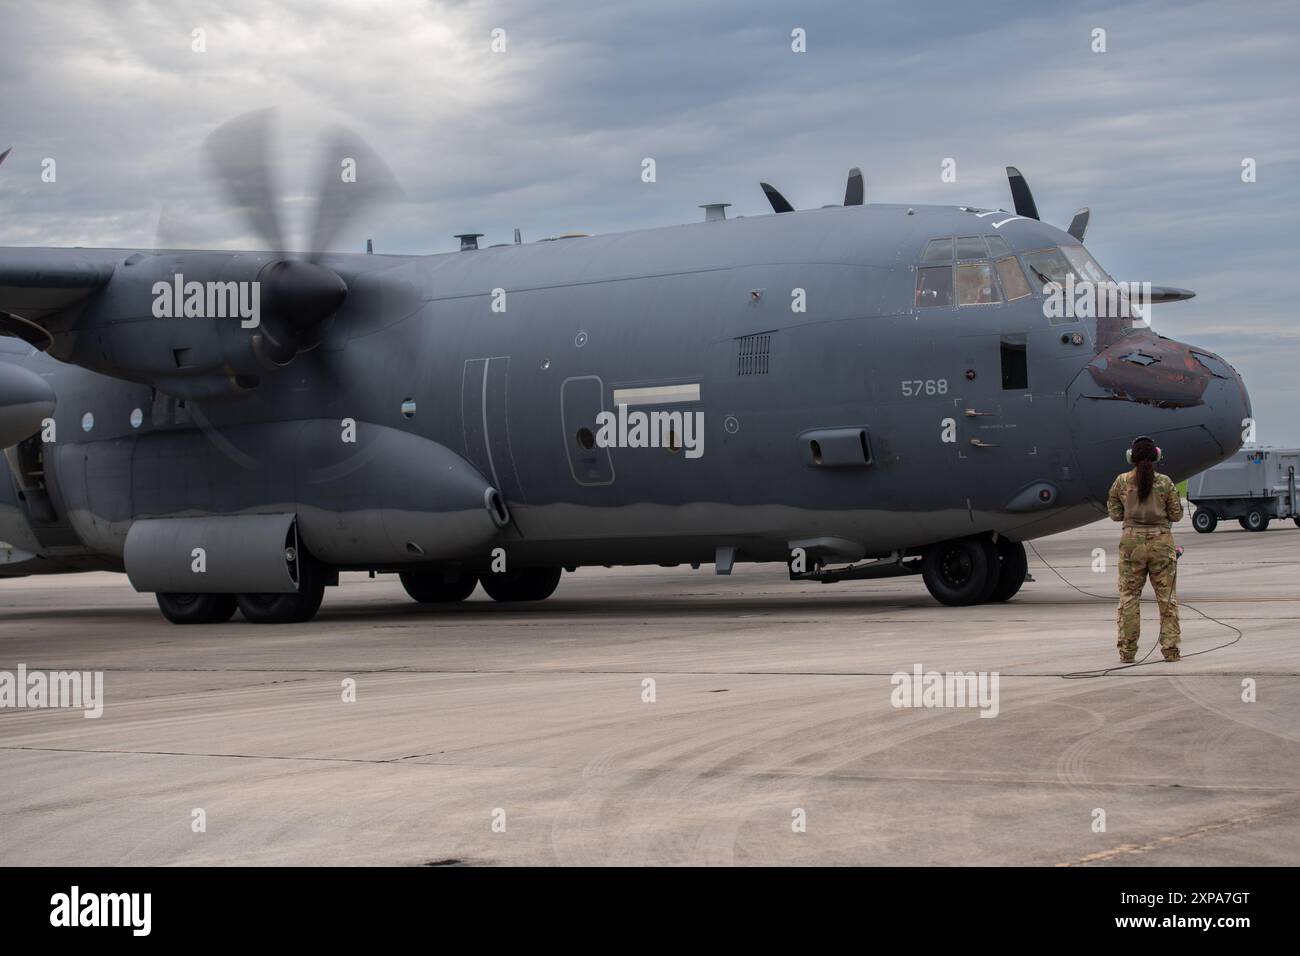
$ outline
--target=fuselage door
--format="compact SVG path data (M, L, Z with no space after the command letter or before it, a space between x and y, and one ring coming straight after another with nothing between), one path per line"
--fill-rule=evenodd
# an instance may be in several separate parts
M599 429L596 417L604 410L604 386L601 377L590 375L565 379L561 389L561 410L563 438L572 476L579 485L598 486L612 484L615 476L609 450L596 444L596 436Z

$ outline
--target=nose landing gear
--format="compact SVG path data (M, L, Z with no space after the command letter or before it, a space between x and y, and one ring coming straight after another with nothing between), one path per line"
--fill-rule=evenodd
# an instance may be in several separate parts
M996 545L1000 561L997 581L988 599L989 601L1005 602L1017 593L1028 576L1028 566L1024 544L1000 537Z
M951 606L969 606L990 601L1007 601L1018 592L1027 575L1027 561L1023 545L1000 537L996 544L984 538L963 538L937 543L926 549L921 564L923 579L932 596L941 603Z

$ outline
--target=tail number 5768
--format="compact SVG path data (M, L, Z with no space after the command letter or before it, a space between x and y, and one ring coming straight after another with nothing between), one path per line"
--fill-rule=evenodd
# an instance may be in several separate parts
M930 379L928 380L902 380L901 385L901 392L904 397L943 395L948 393L948 384L946 379Z

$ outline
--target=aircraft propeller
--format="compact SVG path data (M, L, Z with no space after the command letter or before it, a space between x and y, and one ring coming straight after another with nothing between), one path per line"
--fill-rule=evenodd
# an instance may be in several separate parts
M843 206L863 205L865 193L864 179L859 167L852 167L848 173ZM761 182L760 186L776 214L794 212L794 207L775 187L765 182Z
M1006 169L1015 211L1017 215L1036 220L1041 218L1031 191L1023 174L1015 166L1007 166ZM1090 217L1090 208L1084 207L1075 214L1067 230L1070 235L1082 243Z
M1040 221L1040 215L1026 179L1015 166L1007 166L1006 170L1016 215ZM1194 297L1195 293L1189 290L1160 286L1152 286L1150 290L1150 303L1157 304L1186 300ZM1068 234L1082 243L1090 220L1090 207L1082 207L1074 216L1067 230Z
M320 325L338 310L347 295L349 287L337 273L320 263L331 243L347 225L373 206L401 199L402 192L390 169L355 133L339 125L328 130L317 155L316 198L311 214L306 251L289 253L277 212L280 205L270 154L272 109L243 114L215 129L204 141L204 153L210 168L229 201L268 250L286 255L268 264L258 273L264 314L254 340L255 352L267 363L278 367L317 343Z

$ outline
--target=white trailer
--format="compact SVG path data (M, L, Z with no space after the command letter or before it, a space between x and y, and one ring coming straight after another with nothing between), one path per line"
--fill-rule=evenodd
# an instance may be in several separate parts
M1204 533L1212 532L1221 518L1235 518L1246 530L1265 531L1272 519L1291 518L1300 527L1300 511L1296 499L1297 471L1300 467L1300 450L1258 446L1242 448L1231 458L1189 480L1187 497L1196 507L1192 520L1196 531Z

